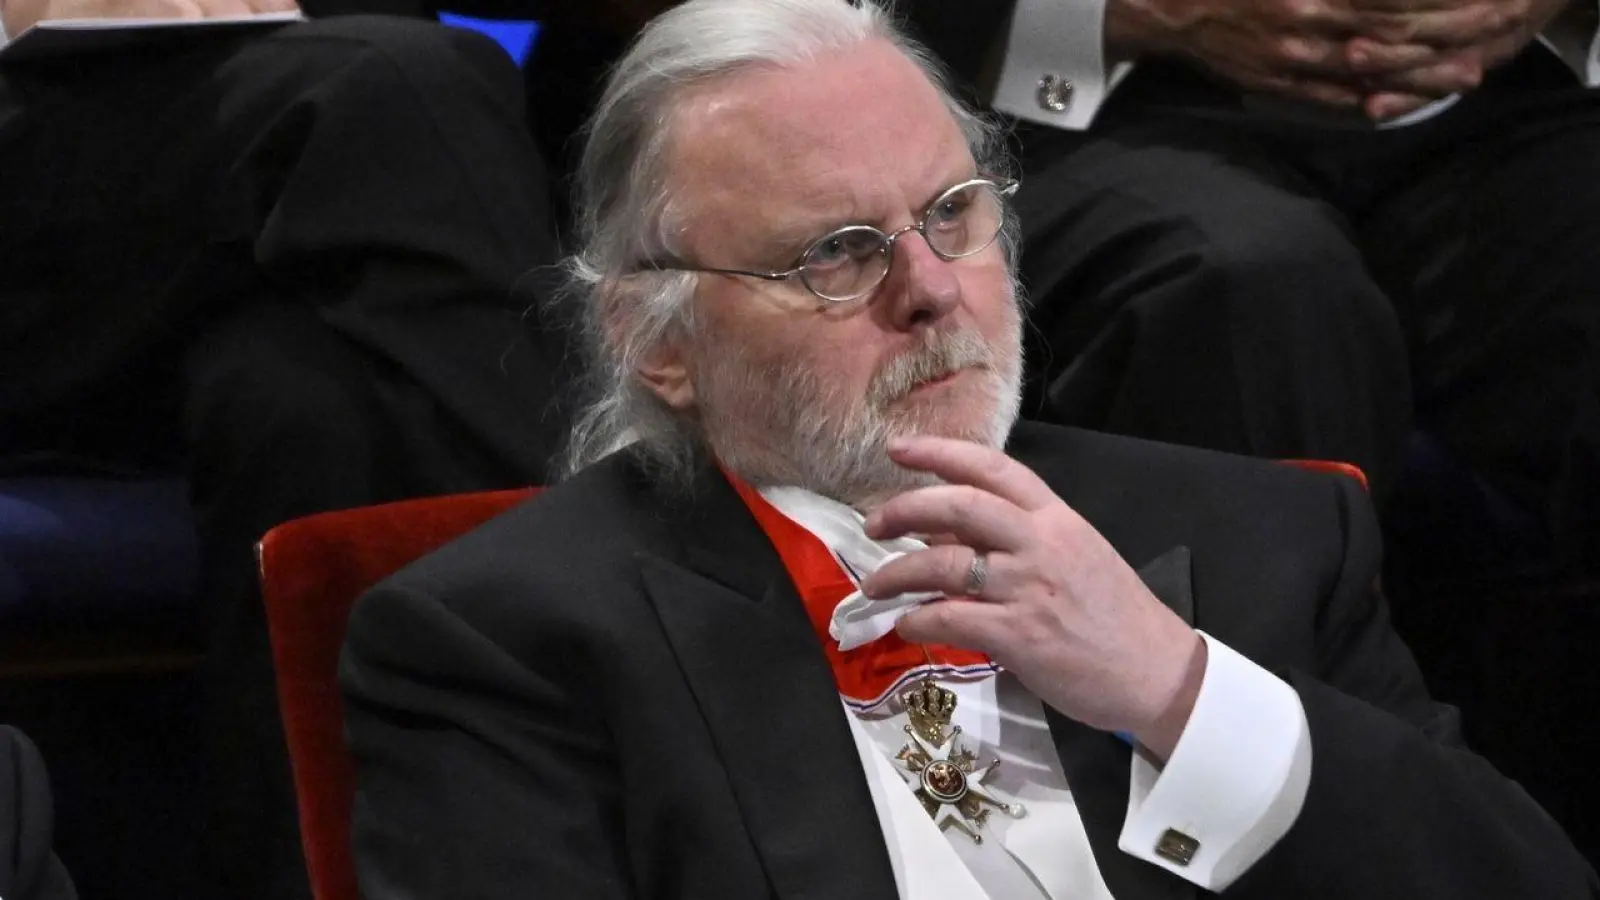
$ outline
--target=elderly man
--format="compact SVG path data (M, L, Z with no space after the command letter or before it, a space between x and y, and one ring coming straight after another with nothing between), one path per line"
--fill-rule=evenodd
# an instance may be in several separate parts
M343 673L360 779L353 834L364 891L377 898L652 897L1161 898L1212 890L1239 897L1591 897L1600 885L1555 824L1516 787L1460 745L1453 710L1432 704L1373 587L1378 536L1356 483L1238 458L1047 426L1017 425L1020 319L1005 224L1012 191L985 125L944 92L926 59L873 8L822 0L693 0L653 22L614 72L589 134L581 186L583 247L571 266L596 348L600 394L573 436L574 478L382 585L354 612Z

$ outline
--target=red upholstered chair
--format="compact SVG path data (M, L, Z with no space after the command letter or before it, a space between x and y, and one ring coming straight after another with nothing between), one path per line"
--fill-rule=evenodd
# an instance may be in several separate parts
M1369 489L1368 479L1361 468L1351 463L1325 460L1309 459L1284 459L1283 463L1313 471L1343 475L1355 479L1365 491Z
M292 768L307 866L315 900L360 900L348 836L356 776L344 741L342 701L337 686L337 665L349 614L356 599L385 576L530 496L535 488L411 500L315 515L276 526L258 544L258 559L276 672L277 687Z

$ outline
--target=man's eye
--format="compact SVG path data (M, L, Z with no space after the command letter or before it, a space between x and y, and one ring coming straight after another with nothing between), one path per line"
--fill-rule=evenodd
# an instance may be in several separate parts
M813 265L834 265L845 261L848 257L845 240L841 237L830 237L816 244L807 255L806 263Z
M929 213L927 219L927 227L938 228L960 223L964 218L972 205L972 199L966 192L941 200Z
M882 247L882 237L866 228L832 235L818 242L807 254L805 264L812 266L839 266L866 259L879 252Z

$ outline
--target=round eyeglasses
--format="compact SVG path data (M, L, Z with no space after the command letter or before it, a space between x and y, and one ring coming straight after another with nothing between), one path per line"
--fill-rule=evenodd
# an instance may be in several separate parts
M958 183L945 191L928 207L919 221L890 233L868 225L845 226L827 234L811 244L791 268L777 272L694 266L669 260L646 263L634 271L655 269L746 276L771 281L784 281L797 276L810 292L828 303L845 303L867 296L885 279L891 267L895 243L910 231L920 233L937 256L947 261L973 256L994 243L1005 223L1006 201L1020 186L1015 179L999 180L980 178Z

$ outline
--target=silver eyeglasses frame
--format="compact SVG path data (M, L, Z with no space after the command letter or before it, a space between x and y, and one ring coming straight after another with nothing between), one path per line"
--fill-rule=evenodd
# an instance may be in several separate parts
M947 262L976 255L991 246L1003 230L1006 217L1005 203L1019 188L1019 180L981 176L957 183L944 190L925 209L916 222L891 232L885 232L871 225L846 225L826 233L808 245L790 269L772 271L696 266L674 259L655 259L642 263L633 269L634 273L650 271L678 271L751 277L772 282L783 282L798 276L807 291L829 304L849 303L871 294L883 281L892 267L894 246L901 237L912 231L922 235L934 254ZM842 235L863 232L875 233L881 241L885 262L883 270L871 283L847 295L835 296L820 292L805 275L806 261L819 247ZM1002 204L995 232L979 245L960 253L952 254L939 250L929 238L926 229L935 211L948 199L976 185L992 189Z

